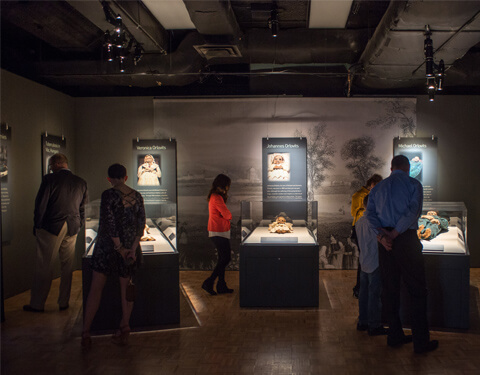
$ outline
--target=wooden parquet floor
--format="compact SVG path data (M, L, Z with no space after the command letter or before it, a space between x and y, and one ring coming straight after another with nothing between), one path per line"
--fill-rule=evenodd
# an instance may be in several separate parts
M188 296L195 311L198 323L181 324L177 327L151 332L132 333L128 347L119 347L112 344L108 336L93 337L93 350L83 354L80 345L80 326L82 306L81 289L81 271L75 272L70 309L60 312L56 304L58 280L54 280L44 314L22 312L22 306L29 302L29 291L5 300L6 321L1 325L1 354L2 374L181 374L443 374L480 374L480 331L478 294L471 304L472 327L468 330L432 330L431 337L440 341L439 350L423 355L414 355L411 343L397 349L388 348L385 337L370 337L366 333L356 331L357 311L357 300L353 298L351 292L355 279L355 271L320 271L320 281L325 287L327 301L322 301L319 309L248 309L239 307L238 292L238 272L227 272L227 283L236 290L233 295L209 296L199 288L209 272L199 271L181 271L180 276L183 289ZM471 269L471 284L477 292L480 285L480 269Z

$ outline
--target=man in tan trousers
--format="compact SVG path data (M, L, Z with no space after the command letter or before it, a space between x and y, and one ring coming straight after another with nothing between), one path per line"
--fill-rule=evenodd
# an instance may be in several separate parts
M44 176L35 201L34 220L34 231L37 242L37 255L33 286L31 292L30 304L24 306L23 310L31 312L43 312L45 303L51 286L54 263L58 254L61 265L61 277L58 303L60 311L69 308L76 237L84 221L84 207L87 201L87 184L83 179L73 174L68 168L68 160L65 155L58 153L50 158L49 167L53 173Z

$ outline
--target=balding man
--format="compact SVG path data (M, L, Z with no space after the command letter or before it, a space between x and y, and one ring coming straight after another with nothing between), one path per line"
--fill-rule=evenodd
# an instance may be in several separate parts
M87 184L83 179L73 174L68 168L68 158L64 155L58 152L49 159L49 168L53 173L44 176L35 200L34 221L34 231L37 242L36 251L37 255L33 286L31 292L30 304L23 307L24 311L35 312L43 312L45 303L51 286L54 262L58 254L61 266L61 277L58 300L59 310L66 310L69 306L76 238L84 220L84 207L87 200Z
M418 219L421 214L423 202L423 187L419 181L409 176L410 164L408 158L402 155L393 157L391 164L391 175L379 183L371 190L365 214L370 225L377 235L379 243L379 258L384 294L384 302L388 316L389 328L387 340L387 344L392 347L397 347L412 341L413 335L414 353L423 353L435 350L438 346L438 340L430 340L427 316L427 291L425 275L425 268L421 243L417 236ZM412 336L406 336L403 331L400 315L400 291L401 279L403 279L412 301Z

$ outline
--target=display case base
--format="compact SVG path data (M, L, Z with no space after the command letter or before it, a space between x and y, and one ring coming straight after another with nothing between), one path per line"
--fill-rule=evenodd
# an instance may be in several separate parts
M319 245L271 244L263 244L261 245L240 245L240 267L239 271L240 283L240 307L319 307Z
M143 263L136 273L134 279L136 296L130 322L131 327L135 329L146 329L171 324L178 324L180 320L179 276L178 253L170 254L144 254ZM108 331L118 328L121 317L120 287L118 277L108 277L106 284L103 291L101 303L91 327L91 331ZM82 263L83 306L85 306L92 279L91 258L83 258Z
M470 259L469 255L453 254L424 254L426 279L428 291L428 299L427 312L430 327L462 329L469 329L470 282ZM411 308L410 299L404 286L402 289L402 307L401 311L402 321L406 324L411 323Z

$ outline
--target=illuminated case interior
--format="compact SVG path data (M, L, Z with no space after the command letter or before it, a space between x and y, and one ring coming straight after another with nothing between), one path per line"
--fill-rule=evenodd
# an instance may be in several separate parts
M318 220L318 204L316 201L306 202L273 202L251 201L241 201L241 241L242 245L259 244L317 244ZM287 223L291 223L293 231L290 233L273 233L269 231L269 226L275 220L276 215L285 214Z
M173 253L177 252L176 204L166 204L158 206L155 218L147 218L146 223L146 228L140 244L143 254L152 254ZM86 205L85 242L85 256L89 259L92 255L94 250L96 238L98 230L100 210L100 200L95 200Z
M435 211L438 217L444 218L448 220L448 231L443 230L434 238L430 240L421 240L424 253L457 254L468 254L467 233L467 208L463 202L424 202L422 211L422 215L426 215L430 211Z

